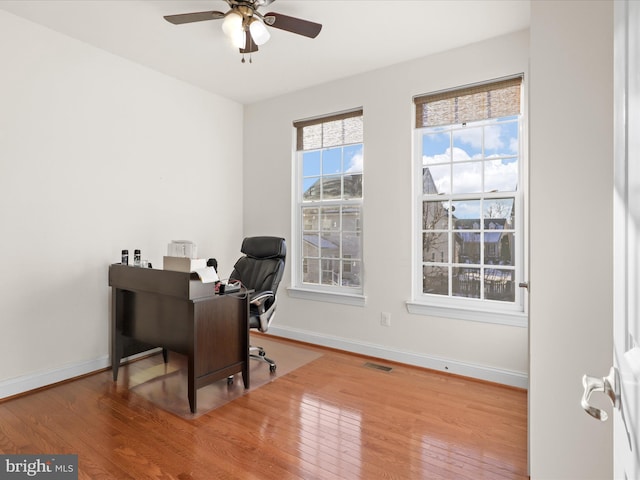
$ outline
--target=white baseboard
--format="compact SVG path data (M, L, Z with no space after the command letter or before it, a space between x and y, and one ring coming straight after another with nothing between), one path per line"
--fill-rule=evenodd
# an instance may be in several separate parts
M528 375L524 373L471 364L454 360L434 356L391 349L387 347L292 328L273 325L269 329L268 334L369 356L421 367L474 378L524 389L528 389ZM111 365L110 356L106 355L95 359L70 365L64 367L22 376L0 382L0 399L23 393L107 368ZM132 360L141 355L147 355L153 352L143 352L142 354L134 355L128 358Z
M110 356L105 355L95 359L83 362L68 365L64 367L22 376L0 382L0 399L24 393L60 382L91 373L97 372L111 366ZM123 362L147 355L156 351L160 351L160 349L155 349L128 357L122 359Z
M271 325L267 334L337 349L383 359L464 376L519 388L528 389L528 375L525 373L472 364L424 354L401 351L378 345L355 341L348 339L280 326Z
M95 359L84 362L69 365L58 369L43 371L18 377L0 382L0 398L4 398L20 394L89 373L106 368L110 365L109 357L106 355Z

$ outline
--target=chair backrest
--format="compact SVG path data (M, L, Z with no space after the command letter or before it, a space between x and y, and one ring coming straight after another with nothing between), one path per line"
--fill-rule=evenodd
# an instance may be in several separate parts
M271 291L275 294L284 273L286 254L286 243L285 238L264 236L248 237L243 240L241 251L245 256L241 257L234 266L230 279L239 280L247 288L256 292Z

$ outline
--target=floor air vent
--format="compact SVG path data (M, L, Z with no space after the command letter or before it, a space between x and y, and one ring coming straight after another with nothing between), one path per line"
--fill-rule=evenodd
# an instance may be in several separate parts
M388 372L392 371L392 367L382 365L374 363L368 362L363 365L367 368L369 368L386 372Z

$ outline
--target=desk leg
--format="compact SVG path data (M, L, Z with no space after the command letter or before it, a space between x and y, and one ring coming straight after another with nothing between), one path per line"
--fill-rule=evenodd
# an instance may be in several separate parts
M243 381L245 389L250 389L250 364L251 360L250 355L250 340L249 331L250 333L249 320L250 308L249 295L246 296L243 307L242 331L243 333L243 348L244 356L243 354L244 364L242 370Z
M123 351L122 339L120 335L116 332L113 339L114 345L112 356L112 371L113 381L117 381L118 373Z
M112 347L111 357L112 365L112 372L113 380L117 381L119 367L123 352L123 344L122 337L118 330L118 326L122 323L123 307L123 294L120 289L114 288L112 291L112 313L111 323L112 339L111 337Z
M196 393L195 370L195 356L193 352L188 354L188 396L191 413L196 413Z
M249 370L249 361L245 362L242 371L242 375L244 387L245 389L249 389L250 387Z

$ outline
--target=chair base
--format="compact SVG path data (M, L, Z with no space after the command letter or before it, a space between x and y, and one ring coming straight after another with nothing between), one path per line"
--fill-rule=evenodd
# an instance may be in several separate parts
M258 360L264 362L268 364L270 368L270 372L275 372L277 367L275 362L267 357L266 358L266 353L263 347L255 346L250 346L250 358Z
M258 360L267 363L269 366L271 374L275 372L277 367L276 363L272 360L265 356L266 353L263 347L255 346L250 346L250 357L252 359ZM227 384L231 386L234 382L234 376L230 375L227 379ZM258 352L256 353L251 353L252 352Z

